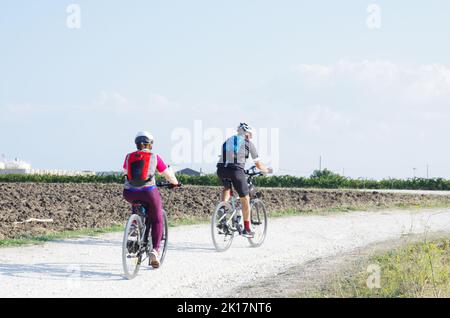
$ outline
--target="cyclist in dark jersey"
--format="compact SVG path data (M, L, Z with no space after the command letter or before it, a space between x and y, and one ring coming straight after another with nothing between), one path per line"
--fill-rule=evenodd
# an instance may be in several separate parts
M224 187L222 195L222 201L227 202L230 198L231 183L239 195L241 202L244 221L244 230L242 234L247 237L253 237L254 233L250 226L250 203L249 188L245 172L245 168L246 160L251 156L257 168L265 174L274 172L271 168L267 168L260 160L255 146L251 141L253 134L253 129L247 123L241 123L237 130L237 134L226 140L222 147L222 152L217 167L217 174L221 181Z

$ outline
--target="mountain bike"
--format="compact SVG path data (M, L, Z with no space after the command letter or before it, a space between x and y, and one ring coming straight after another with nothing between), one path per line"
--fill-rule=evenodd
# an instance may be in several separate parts
M231 200L228 202L220 202L217 206L212 216L211 227L212 240L217 251L223 252L229 249L235 236L242 235L244 228L242 210L240 203L240 199L235 195L232 186L231 191ZM264 204L261 198L262 194L256 190L253 184L253 178L264 174L257 172L255 165L248 170L245 170L250 190L250 210L251 222L255 235L247 238L252 247L258 247L262 245L265 239L267 231L267 212Z
M125 277L130 280L135 278L139 271L141 264L147 260L152 249L152 242L148 239L150 235L152 225L149 218L147 216L147 210L145 202L136 201L132 203L132 213L127 222L124 233L122 248L122 261ZM163 208L163 230L161 243L160 260L160 265L162 265L164 261L167 249L168 241L168 230L167 213ZM158 183L157 188L163 188L174 189L173 185L169 183ZM167 202L170 202L172 197L173 192L170 192Z

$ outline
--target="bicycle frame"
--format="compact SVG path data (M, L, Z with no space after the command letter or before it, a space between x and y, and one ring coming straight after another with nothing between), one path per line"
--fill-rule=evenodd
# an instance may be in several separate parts
M213 243L217 251L223 252L229 249L237 231L240 235L244 234L245 229L241 202L235 193L232 185L231 187L230 198L226 201L221 201L217 206L213 214L211 225L211 231ZM260 172L256 172L256 167L253 167L249 170L244 170L247 176L246 181L251 188L250 195L250 210L251 224L258 226L258 230L255 230L255 236L246 236L249 242L252 247L260 247L265 238L267 227L267 214L263 203L261 199L262 195L255 188L253 184L253 178L264 174ZM263 227L259 227L261 224Z
M238 208L237 199L235 195L234 196L234 191L233 186L230 191L231 191L230 196L231 205L233 212L231 215L230 219L227 221L226 225L230 227L231 230L235 232L239 230L236 225L241 225L240 222L237 222L235 217L240 216L242 221L243 216L242 213L242 208L240 209ZM261 174L260 172L256 172L256 167L253 167L248 170L246 170L247 178L247 182L250 188L251 187L253 186L253 178L256 176L260 176ZM254 200L258 198L258 196L255 198L250 198L250 206ZM220 222L225 218L226 214L225 214L217 221Z
M231 196L230 200L232 211L231 215L229 219L226 223L227 227L232 231L241 233L242 229L241 226L241 222L236 219L237 216L241 216L240 217L242 221L243 216L242 213L242 209L239 209L238 206L237 199L233 192L233 190L231 190ZM220 222L231 212L227 212L217 221Z

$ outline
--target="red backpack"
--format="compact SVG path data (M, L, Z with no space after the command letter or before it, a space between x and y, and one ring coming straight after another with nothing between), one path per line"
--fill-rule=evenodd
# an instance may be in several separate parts
M127 162L127 178L131 186L136 187L140 187L145 185L149 181L154 177L152 175L148 175L151 155L151 152L137 151L129 154Z

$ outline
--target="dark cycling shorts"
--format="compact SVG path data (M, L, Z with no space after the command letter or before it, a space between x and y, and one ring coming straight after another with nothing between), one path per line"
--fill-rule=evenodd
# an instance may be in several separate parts
M230 168L218 167L217 174L223 185L227 189L231 189L232 185L238 193L240 198L249 195L249 187L247 182L247 178L243 169L235 168ZM223 180L228 179L230 180Z

